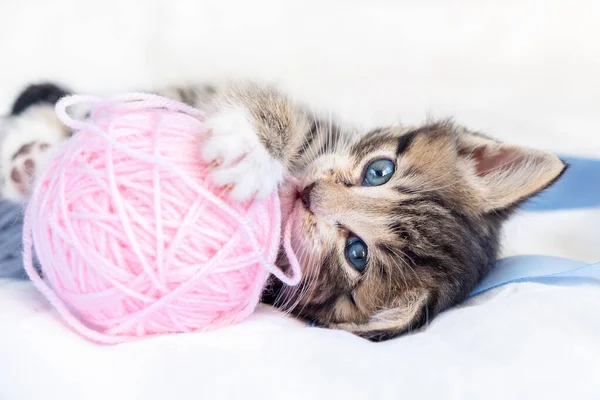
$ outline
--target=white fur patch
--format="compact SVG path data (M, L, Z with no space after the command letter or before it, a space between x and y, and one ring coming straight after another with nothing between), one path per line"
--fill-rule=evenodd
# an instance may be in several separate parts
M44 159L49 150L66 139L68 131L55 116L53 107L49 105L40 105L31 107L16 117L10 117L4 121L0 130L0 197L15 201L23 201L26 196L16 183L10 178L14 167L24 172L25 168L24 164L27 159L34 161L37 171L45 165ZM24 155L15 156L23 146L28 144L32 144L30 152Z
M274 159L261 143L250 118L248 111L243 107L236 107L221 110L206 119L206 124L212 132L210 136L203 144L201 151L201 156L205 162L218 164L211 173L211 178L215 184L223 187L231 186L231 198L240 201L248 200L253 197L262 198L267 196L274 191L283 180L285 169L281 162Z

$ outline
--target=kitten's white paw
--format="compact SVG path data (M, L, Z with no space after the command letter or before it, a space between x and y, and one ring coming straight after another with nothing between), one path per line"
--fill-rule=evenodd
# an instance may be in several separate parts
M43 169L48 160L49 150L65 140L67 136L67 130L55 117L52 107L44 105L31 107L19 116L9 118L3 125L1 129L0 162L0 197L15 201L23 201L29 196L37 172Z
M207 118L206 125L211 131L209 138L202 144L201 156L204 161L216 165L209 176L217 186L231 188L230 197L235 200L245 201L254 197L263 198L272 193L283 179L285 170L283 164L272 157L261 143L253 126L247 111L244 107L224 109Z
M6 198L17 201L21 200L30 194L33 182L40 165L39 165L45 151L50 147L49 143L34 141L22 145L14 155L7 169L7 176L5 186L3 191Z

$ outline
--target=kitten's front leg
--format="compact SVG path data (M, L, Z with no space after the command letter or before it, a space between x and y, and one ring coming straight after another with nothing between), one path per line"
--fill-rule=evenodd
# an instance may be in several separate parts
M207 104L201 105L207 112L206 124L210 130L209 138L203 143L201 154L202 160L215 165L210 177L218 186L231 188L230 195L232 199L243 201L255 197L259 198L267 196L274 191L283 180L300 147L309 128L308 121L304 113L297 110L282 94L271 88L260 87L252 84L230 86L215 94Z

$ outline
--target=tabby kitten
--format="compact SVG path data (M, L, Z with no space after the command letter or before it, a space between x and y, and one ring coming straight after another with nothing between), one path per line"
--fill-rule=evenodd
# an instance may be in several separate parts
M565 171L565 164L553 154L501 143L448 121L431 122L419 127L385 127L362 133L343 128L292 102L276 88L249 83L218 86L196 86L165 89L159 93L205 110L210 135L198 156L213 165L212 180L229 190L232 199L244 200L263 197L279 186L282 195L284 214L293 217L293 245L303 268L303 281L296 287L286 287L275 280L264 297L266 301L320 326L346 330L375 341L384 340L421 327L442 311L462 301L486 273L498 254L501 225L519 204L552 184ZM31 167L40 163L21 151L1 172L5 179L3 193L26 195L28 190L23 184L33 173ZM289 266L283 253L277 263L284 270ZM42 101L48 109L54 101ZM69 135L62 126L62 136ZM31 161L26 169L25 160Z

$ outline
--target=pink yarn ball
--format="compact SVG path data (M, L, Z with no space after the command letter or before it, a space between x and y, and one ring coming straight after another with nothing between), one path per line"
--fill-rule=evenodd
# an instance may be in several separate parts
M76 132L54 157L38 180L27 209L24 231L25 263L29 276L71 327L88 338L99 342L114 343L149 335L207 330L229 325L245 319L256 308L270 271L290 284L298 283L299 277L297 261L293 263L294 276L287 278L274 265L280 244L281 220L279 199L276 192L264 201L254 201L244 204L232 202L207 178L209 167L197 156L206 132L201 112L186 105L153 95L133 94L106 101L78 96L63 99L57 106L57 115ZM72 120L67 113L67 107L86 102L95 104L91 116L87 121ZM41 264L44 278L40 278L32 266L32 245Z

